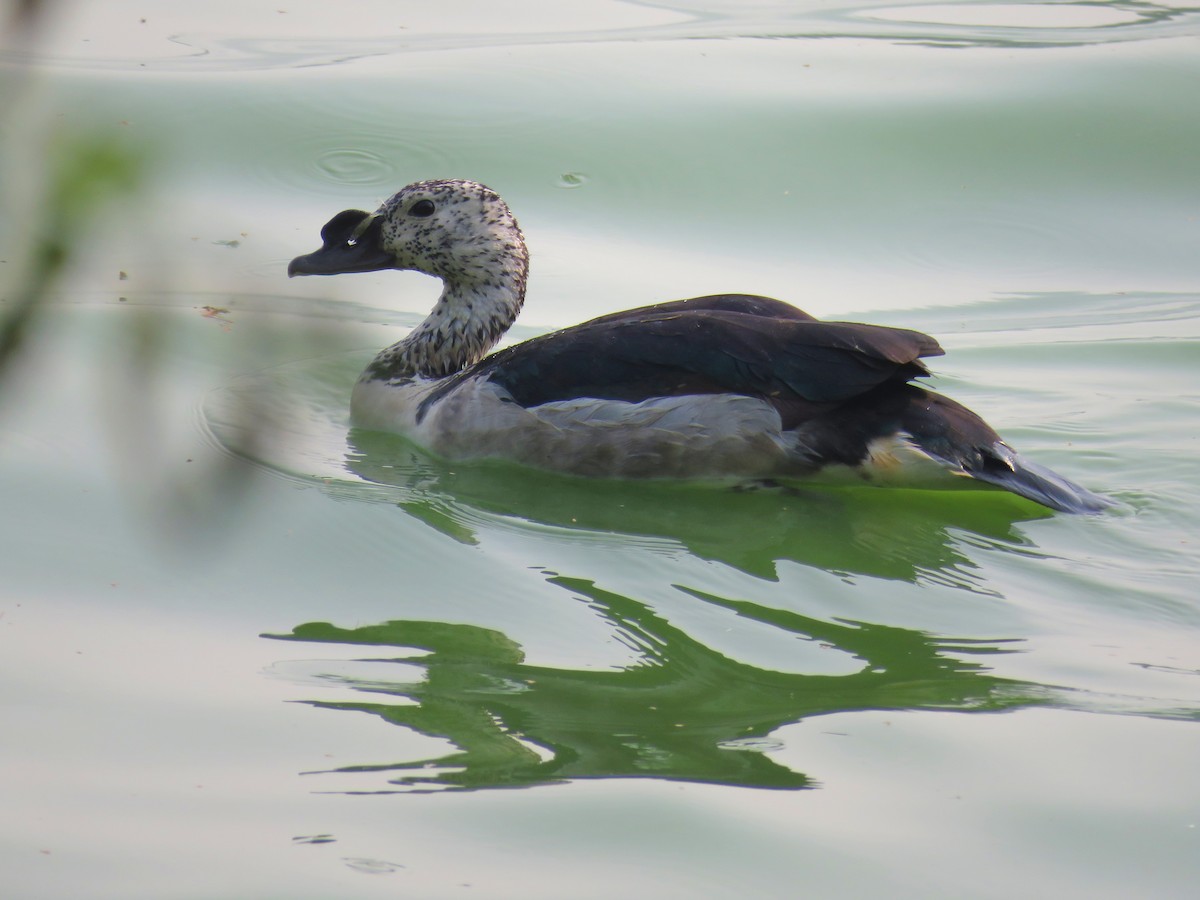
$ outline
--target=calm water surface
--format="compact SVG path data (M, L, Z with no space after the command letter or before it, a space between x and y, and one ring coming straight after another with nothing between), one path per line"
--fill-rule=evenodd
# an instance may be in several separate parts
M0 313L10 314L51 193L45 173L72 148L110 141L140 160L138 191L114 199L71 246L69 261L0 384L0 728L0 895L7 897L608 897L612 896L1191 897L1200 871L1200 620L1196 540L1200 530L1200 10L1172 3L716 3L465 4L451 12L405 3L178 4L64 3L35 40L9 36L0 59L6 117ZM825 316L918 327L943 341L935 386L979 411L1022 451L1117 501L1102 517L1056 516L1004 493L814 486L796 491L589 483L496 465L448 466L393 438L348 429L347 394L366 359L421 318L437 291L430 279L400 272L287 282L284 269L338 209L373 206L409 180L443 175L483 179L508 198L532 243L534 275L516 339L636 304L717 291L767 292Z

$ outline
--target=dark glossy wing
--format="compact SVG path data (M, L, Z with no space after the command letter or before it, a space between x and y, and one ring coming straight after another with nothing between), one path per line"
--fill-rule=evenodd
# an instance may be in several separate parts
M803 321L817 321L813 316L785 302L765 296L740 294L719 294L667 302L613 313L590 320L584 324L591 325L620 321L629 318L639 318L652 313L670 313L704 311L738 312L756 316Z
M904 382L928 373L918 358L942 353L936 341L920 332L854 323L820 322L779 301L742 295L721 295L642 308L606 316L502 350L449 381L425 401L429 405L463 377L485 377L507 389L517 403L528 408L552 401L589 397L637 402L653 397L732 392L764 397L778 406L786 424L860 395L886 382Z

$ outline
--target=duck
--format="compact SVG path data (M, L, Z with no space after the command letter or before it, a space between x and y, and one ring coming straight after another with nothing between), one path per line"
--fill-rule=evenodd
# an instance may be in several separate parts
M497 192L475 180L437 179L418 181L399 190L372 212L350 209L338 213L321 228L321 248L290 261L288 277L411 269L442 280L442 292L428 316L407 335L375 355L353 388L349 407L352 427L400 434L440 458L456 461L497 458L570 475L630 479L692 479L774 484L818 476L884 485L978 484L1001 488L1051 509L1071 513L1097 513L1111 502L1016 452L977 413L916 383L931 374L923 360L945 352L934 338L912 329L818 319L781 300L751 294L714 294L619 311L491 352L517 318L525 300L530 254L516 218Z

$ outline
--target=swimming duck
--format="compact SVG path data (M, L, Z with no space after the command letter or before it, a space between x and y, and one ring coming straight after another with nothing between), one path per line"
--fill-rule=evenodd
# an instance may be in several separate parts
M969 478L1003 488L1056 510L1091 514L1109 502L1017 453L980 417L956 402L911 383L930 372L920 360L944 353L936 340L918 331L856 323L820 321L785 302L761 296L725 294L669 302L611 314L488 354L522 310L530 258L519 225L500 195L482 184L463 180L428 180L403 187L373 213L346 209L321 228L322 248L291 261L288 276L400 269L419 271L442 279L443 291L429 316L404 338L371 360L352 392L351 419L360 428L399 433L446 459L505 458L536 467L581 475L632 478L788 478L840 471L874 482L927 481L931 472Z

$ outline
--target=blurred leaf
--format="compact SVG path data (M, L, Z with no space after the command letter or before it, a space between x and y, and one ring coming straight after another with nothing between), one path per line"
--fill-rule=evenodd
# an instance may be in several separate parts
M48 155L51 172L42 197L36 200L30 209L11 209L14 202L10 197L0 206L11 221L26 221L25 231L31 238L26 259L12 260L13 266L18 273L15 287L7 297L0 323L0 379L31 328L41 305L99 217L116 197L130 195L137 190L145 160L144 154L134 150L125 143L102 135L81 135L54 143Z

